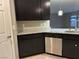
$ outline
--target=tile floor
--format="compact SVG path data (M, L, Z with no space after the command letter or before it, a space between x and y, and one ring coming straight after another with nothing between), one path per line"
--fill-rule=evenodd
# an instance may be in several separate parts
M51 55L45 54L38 54L40 55L30 56L32 57L22 58L23 59L66 59L68 58L64 58Z

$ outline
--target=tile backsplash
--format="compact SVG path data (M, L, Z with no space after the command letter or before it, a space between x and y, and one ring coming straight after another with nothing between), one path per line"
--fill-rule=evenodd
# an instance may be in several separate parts
M20 31L25 31L25 30L29 31L34 30L32 31L36 30L34 31L39 30L43 29L44 31L44 27L46 30L46 28L50 28L50 20L44 20L40 21L17 21L17 30Z

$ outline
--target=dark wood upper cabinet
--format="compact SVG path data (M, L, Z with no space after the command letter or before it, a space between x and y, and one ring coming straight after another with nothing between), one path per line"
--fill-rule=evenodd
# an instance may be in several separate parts
M21 20L19 21L27 20L25 21L30 20L48 20L48 17L51 17L49 16L50 12L50 8L49 7L45 7L45 2L48 2L45 0L15 0L15 7L16 17L17 21Z
M41 0L41 7L43 10L41 16L42 14L42 19L47 20L45 19L49 20L50 18L50 0Z

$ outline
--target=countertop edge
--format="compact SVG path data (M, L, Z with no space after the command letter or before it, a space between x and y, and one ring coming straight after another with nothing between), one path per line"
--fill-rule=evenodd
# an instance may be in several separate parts
M28 33L24 32L26 33L19 33L16 35L27 35L40 33L47 33L56 34L54 33L59 34L68 34L75 35L79 35L79 33L74 33L62 32L32 32Z

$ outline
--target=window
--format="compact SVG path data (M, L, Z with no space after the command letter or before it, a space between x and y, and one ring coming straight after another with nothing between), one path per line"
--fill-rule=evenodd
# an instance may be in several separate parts
M78 16L76 15L72 15L70 18L70 26L73 28L77 26Z

